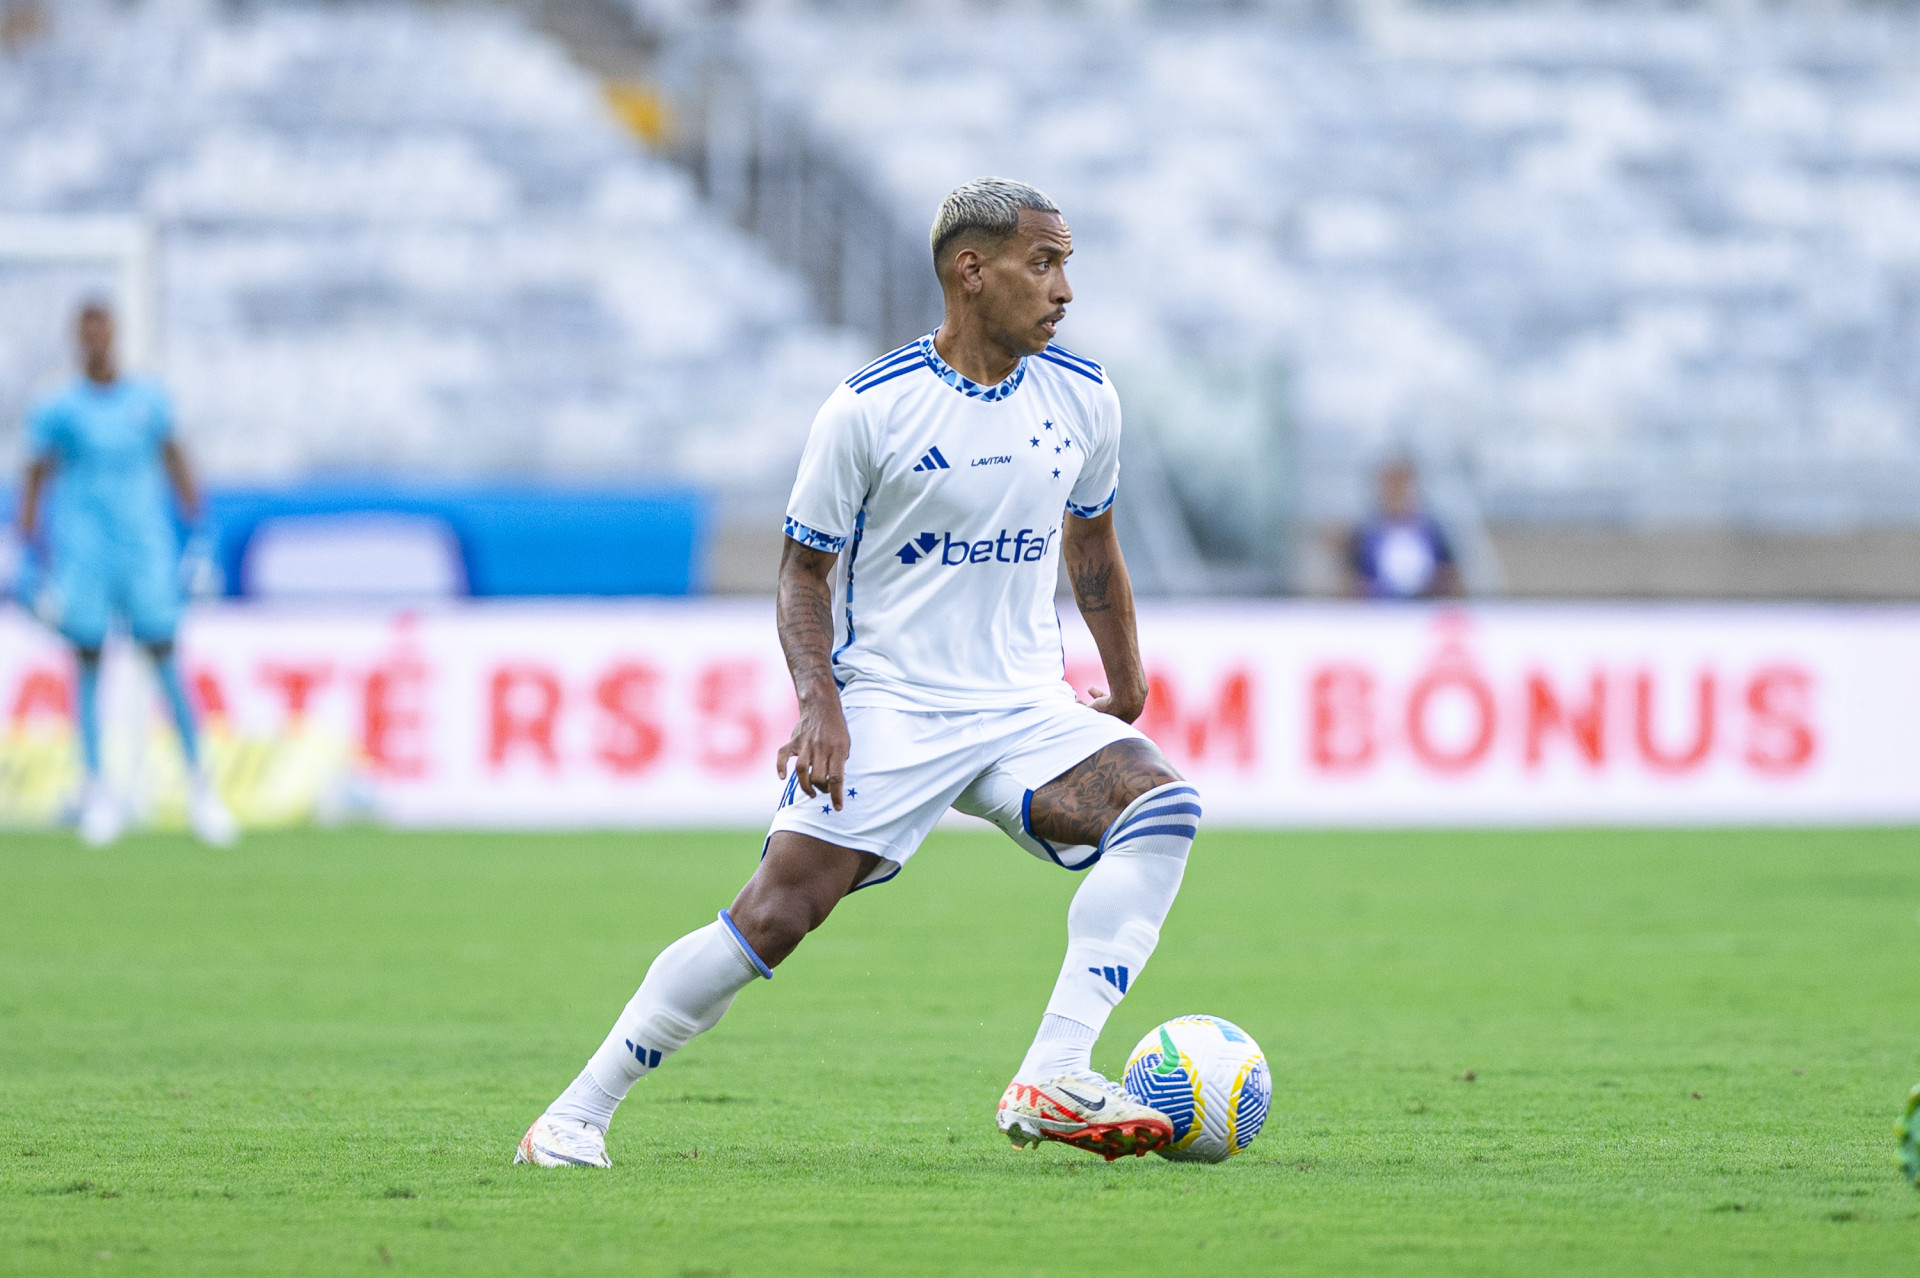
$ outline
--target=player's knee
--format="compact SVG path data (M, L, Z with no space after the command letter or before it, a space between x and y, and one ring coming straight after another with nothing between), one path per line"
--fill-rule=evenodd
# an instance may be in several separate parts
M1142 787L1111 825L1105 841L1107 854L1122 853L1167 856L1185 859L1197 834L1203 810L1200 792L1191 782L1170 774L1156 784Z
M775 966L796 949L805 936L824 920L825 915L801 894L794 893L755 894L752 899L736 902L729 912L734 924L758 956L770 966Z
M1169 769L1153 768L1128 779L1122 791L1123 811L1139 804L1142 799L1169 786L1180 786L1193 791L1195 804L1198 800L1198 793L1191 784Z

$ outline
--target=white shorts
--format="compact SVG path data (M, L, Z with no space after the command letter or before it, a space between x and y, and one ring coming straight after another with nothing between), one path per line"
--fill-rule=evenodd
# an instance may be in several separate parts
M1097 859L1096 847L1052 845L1031 835L1028 812L1033 792L1114 741L1146 738L1128 723L1064 698L1056 703L1012 710L919 712L880 707L848 707L845 712L851 741L842 809L836 812L825 792L810 800L790 777L769 832L792 831L883 858L879 866L857 888L883 882L897 874L949 807L992 821L1033 855L1073 870L1085 869Z

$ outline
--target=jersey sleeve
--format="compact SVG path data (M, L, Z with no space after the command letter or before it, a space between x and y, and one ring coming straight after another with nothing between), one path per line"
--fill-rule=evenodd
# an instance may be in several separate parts
M172 439L175 433L175 422L172 401L165 389L156 383L148 383L147 388L149 400L149 423L155 445L163 444Z
M850 388L840 386L819 411L810 430L786 512L785 535L809 547L835 554L845 549L871 486L873 462L871 440L865 419Z
M1092 437L1085 441L1086 457L1068 500L1067 511L1074 516L1090 519L1105 513L1111 506L1117 494L1121 424L1119 400L1109 377L1100 386L1094 401Z
M30 458L35 461L62 456L68 450L71 434L68 416L60 399L56 397L39 401L29 410L27 426L27 445Z

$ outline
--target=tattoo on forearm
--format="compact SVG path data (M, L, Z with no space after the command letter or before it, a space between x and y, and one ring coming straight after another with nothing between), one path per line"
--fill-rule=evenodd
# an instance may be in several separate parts
M1076 600L1082 613L1105 612L1111 608L1110 590L1113 573L1113 563L1103 560L1081 560L1070 565L1069 573Z
M1110 744L1034 792L1028 813L1033 833L1050 842L1094 846L1128 803L1144 792L1180 778L1153 746L1141 740L1126 740Z
M834 556L789 542L784 551L779 580L777 615L777 631L797 691L813 679L831 679L831 651L835 635L828 576Z

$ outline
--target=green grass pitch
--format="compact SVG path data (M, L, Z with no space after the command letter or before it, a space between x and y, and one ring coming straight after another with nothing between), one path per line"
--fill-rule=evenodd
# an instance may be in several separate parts
M1098 1159L1057 1146L1018 1153L993 1130L992 1108L1042 1008L1063 944L1063 910L1075 882L989 833L940 833L898 881L854 897L776 976L745 991L724 1023L638 1088L614 1127L611 1173L539 1171L507 1163L523 1127L582 1064L660 945L713 917L754 862L758 835L421 835L347 831L258 836L227 854L156 835L93 854L61 836L0 837L0 1272L853 1274L1910 1272L1920 1249L1920 1198L1892 1167L1891 1122L1920 1065L1920 836L1912 831L1203 834L1155 961L1116 1014L1095 1057L1109 1072L1158 1019L1195 1010L1233 1017L1260 1039L1275 1069L1273 1116L1248 1153L1218 1168Z

